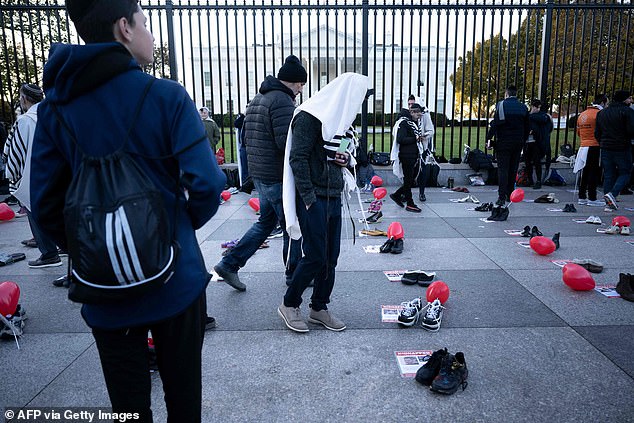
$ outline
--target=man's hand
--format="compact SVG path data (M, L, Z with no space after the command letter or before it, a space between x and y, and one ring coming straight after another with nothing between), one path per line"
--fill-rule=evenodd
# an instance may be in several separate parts
M349 159L349 155L347 152L341 153L337 152L335 155L335 159L334 162L338 165L342 167L343 167L347 166Z

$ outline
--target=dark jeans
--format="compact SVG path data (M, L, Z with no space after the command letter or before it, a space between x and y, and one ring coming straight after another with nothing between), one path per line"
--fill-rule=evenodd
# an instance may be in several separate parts
M302 235L302 248L304 255L300 260L284 297L284 305L288 307L299 307L302 302L302 293L314 279L314 286L310 306L314 311L326 310L334 286L335 276L335 271L340 251L340 241L342 220L341 215L341 197L334 198L318 197L307 211L302 199L297 197L297 213Z
M244 142L239 142L239 150L241 173L242 178L240 182L242 184L241 185L246 181L249 175L248 166L248 162L247 155L246 146Z
M507 147L502 150L497 151L498 172L499 186L498 194L500 199L508 200L510 195L514 188L522 149L522 144L515 146Z
M416 176L416 163L419 158L413 157L412 158L406 157L399 157L402 166L403 172L403 184L394 194L397 198L401 197L404 198L407 204L411 204L413 202L411 189L414 184Z
M284 231L283 238L283 261L286 265L286 275L291 276L301 256L301 241L291 241L285 229L285 222L282 201L282 182L269 183L253 178L255 187L259 195L260 205L260 214L259 218L244 235L239 242L221 261L221 265L230 272L237 272L259 248L279 222ZM289 243L291 248L290 257L287 264Z
M53 258L58 257L58 252L56 243L43 233L38 225L32 217L31 212L27 210L27 215L29 222L30 227L34 238L37 243L38 248L41 253L41 258L44 260Z
M169 423L195 423L201 421L201 351L204 338L204 328L206 312L206 298L203 290L202 295L180 315L165 321L144 327L137 327L112 331L108 330L92 329L99 354L113 412L138 412L141 417L137 422L152 422L151 399L151 380L149 368L148 345L148 330L152 331L157 357L157 362L163 387Z
M582 171L579 189L579 199L589 199L593 201L597 200L597 187L599 184L601 175L600 162L600 146L589 146L585 165Z
M534 168L535 172L536 179L534 181L541 183L542 181L542 168L541 163L543 156L538 146L538 142L531 142L525 144L525 150L524 148L526 166L526 170L529 181L533 181L533 168Z
M429 179L430 174L431 170L431 165L424 163L421 159L420 164L420 169L417 171L418 175L416 181L419 188L419 194L424 195L426 185Z
M630 150L616 151L601 149L601 164L603 168L604 176L604 193L607 194L609 192L615 197L619 195L620 191L625 187L630 178L630 175L632 171L632 158Z

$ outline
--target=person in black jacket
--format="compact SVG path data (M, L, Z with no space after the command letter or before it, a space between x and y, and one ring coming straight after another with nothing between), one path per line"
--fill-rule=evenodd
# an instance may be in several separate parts
M416 177L416 165L420 158L422 151L422 143L424 137L418 125L418 122L422 115L423 111L422 107L415 103L408 109L402 109L399 115L399 120L397 121L393 130L394 140L392 151L392 157L395 161L393 167L393 171L397 176L402 177L403 183L400 188L389 196L397 205L411 212L420 213L421 209L414 203L411 189L414 184Z
M622 189L626 186L632 170L631 141L634 137L634 111L629 106L633 100L630 91L620 90L614 93L613 100L608 106L597 114L595 133L595 137L599 143L601 152L601 163L604 173L604 197L606 204L606 210L617 210L616 198Z
M517 87L510 85L505 92L505 99L497 104L495 114L487 135L487 147L491 147L491 138L496 137L496 150L497 154L499 187L497 205L501 206L510 200L510 194L514 186L522 149L529 135L530 127L529 112L525 105L519 102L517 98Z
M529 180L532 181L533 171L533 166L535 169L535 174L536 178L533 187L535 189L540 189L542 185L542 169L541 162L545 156L550 160L550 147L550 135L553 129L552 119L545 111L541 110L542 102L538 99L534 99L531 103L531 110L529 115L530 123L530 133L524 150L526 163L526 170Z
M285 146L290 123L295 109L295 97L302 91L307 79L307 73L297 57L292 55L287 57L276 78L271 75L267 76L260 87L259 92L250 103L246 111L242 130L246 139L249 174L252 178L260 199L260 215L258 220L247 232L240 241L214 268L217 274L236 290L245 292L246 286L239 279L237 272L258 249L279 223L283 229L285 224L282 202L282 184ZM283 261L287 265L286 276L288 284L301 255L301 246L299 242L290 243L288 235L284 230ZM289 244L292 249L287 263Z

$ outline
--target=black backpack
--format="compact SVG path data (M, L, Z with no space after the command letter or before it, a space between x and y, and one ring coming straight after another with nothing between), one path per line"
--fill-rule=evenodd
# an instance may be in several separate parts
M67 191L64 210L64 219L69 256L71 261L69 298L73 301L90 304L113 303L134 299L165 284L173 274L179 248L170 224L162 195L142 169L124 149L154 78L146 86L122 146L113 153L100 157L91 157L86 155L55 106L53 108L59 120L82 155L80 168L73 178Z
M476 171L493 169L494 167L491 158L486 153L479 149L470 150L467 155L467 162L472 169Z

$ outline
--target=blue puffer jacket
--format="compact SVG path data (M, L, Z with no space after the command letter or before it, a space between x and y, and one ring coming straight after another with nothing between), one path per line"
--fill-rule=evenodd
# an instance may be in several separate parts
M530 131L530 126L529 113L527 108L524 104L520 103L516 97L509 97L502 102L502 106L504 111L504 119L500 119L500 106L498 102L493 120L491 126L487 134L487 139L491 139L495 137L497 150L502 150L521 147L527 139Z
M293 92L275 77L268 75L260 86L259 94L254 97L247 108L244 123L245 138L250 176L268 182L282 182L284 155L287 135L295 107L294 96Z
M62 128L51 107L54 102L86 154L102 157L120 147L128 130L132 128L126 148L161 192L181 249L173 276L165 285L137 300L114 305L83 305L82 315L89 326L104 329L119 329L154 323L180 314L202 294L208 281L207 271L194 231L207 222L217 211L221 191L225 183L225 177L218 167L206 137L206 133L195 106L183 87L171 80L156 80L148 93L136 122L132 122L135 110L148 81L153 77L143 72L124 47L118 43L83 45L54 45L44 71L44 89L47 97L39 106L37 127L32 151L31 192L33 216L45 232L62 248L66 245L63 215L65 194L73 174L79 169L82 155ZM180 151L175 157L162 160L147 159L133 153L151 157L168 156ZM181 190L177 192L176 181L180 176Z

